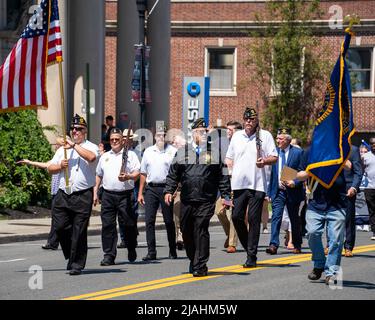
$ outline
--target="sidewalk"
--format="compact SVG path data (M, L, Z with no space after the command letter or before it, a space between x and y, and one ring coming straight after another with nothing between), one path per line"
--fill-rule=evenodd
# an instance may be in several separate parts
M4 220L0 220L0 244L16 242L39 240L46 240L50 230L51 222L51 218L43 218L41 219L26 219ZM101 235L101 219L99 214L94 216L91 216L88 231L88 235ZM165 227L161 213L158 213L156 219L156 230L164 229ZM138 222L138 231L144 231L145 229L144 215L140 215ZM211 225L218 225L220 224L216 215L215 214L211 220Z

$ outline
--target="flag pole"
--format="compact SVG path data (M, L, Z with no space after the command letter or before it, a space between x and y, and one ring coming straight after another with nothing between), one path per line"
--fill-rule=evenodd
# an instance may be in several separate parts
M59 73L60 91L61 110L62 122L62 127L64 143L64 147L66 145L66 118L64 104L65 106L64 99L64 92L63 79L62 64L62 60L58 62L59 69ZM64 169L65 173L65 185L67 191L69 188L69 182L68 167ZM67 158L67 150L64 148L64 160L68 159Z

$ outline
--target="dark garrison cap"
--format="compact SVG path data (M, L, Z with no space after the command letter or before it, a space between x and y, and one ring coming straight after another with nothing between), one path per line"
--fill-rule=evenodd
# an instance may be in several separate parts
M206 122L204 118L198 118L197 121L196 119L192 125L192 129L203 128L207 128L207 126Z
M287 127L282 127L278 129L277 133L278 135L281 134L291 135L291 129Z
M114 128L110 131L110 135L114 134L118 134L122 135L122 131L118 128Z
M81 125L87 127L87 123L86 123L85 119L77 114L72 118L72 125Z
M246 119L250 118L254 118L257 117L257 113L255 109L254 108L246 107L245 111L244 112L243 117Z

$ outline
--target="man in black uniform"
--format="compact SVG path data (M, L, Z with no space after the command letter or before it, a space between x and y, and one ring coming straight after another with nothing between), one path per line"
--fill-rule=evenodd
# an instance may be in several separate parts
M177 151L176 157L169 170L164 191L165 201L168 205L172 203L173 194L176 190L179 182L181 185L181 228L187 255L190 260L190 266L189 271L193 276L198 277L207 276L207 268L206 264L209 257L209 231L208 233L209 222L214 213L217 194L219 189L223 200L223 206L225 200L230 201L230 185L229 176L223 174L223 162L213 160L217 158L210 149L210 144L207 144L207 126L204 118L199 118L192 124L192 133L193 141Z

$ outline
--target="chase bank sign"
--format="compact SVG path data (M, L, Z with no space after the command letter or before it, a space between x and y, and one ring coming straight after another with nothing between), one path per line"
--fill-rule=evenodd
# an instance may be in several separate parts
M206 123L209 123L209 77L184 77L183 86L183 109L182 126L183 130L187 136L189 144L191 141L191 127L193 122L197 119L201 117L205 118Z

